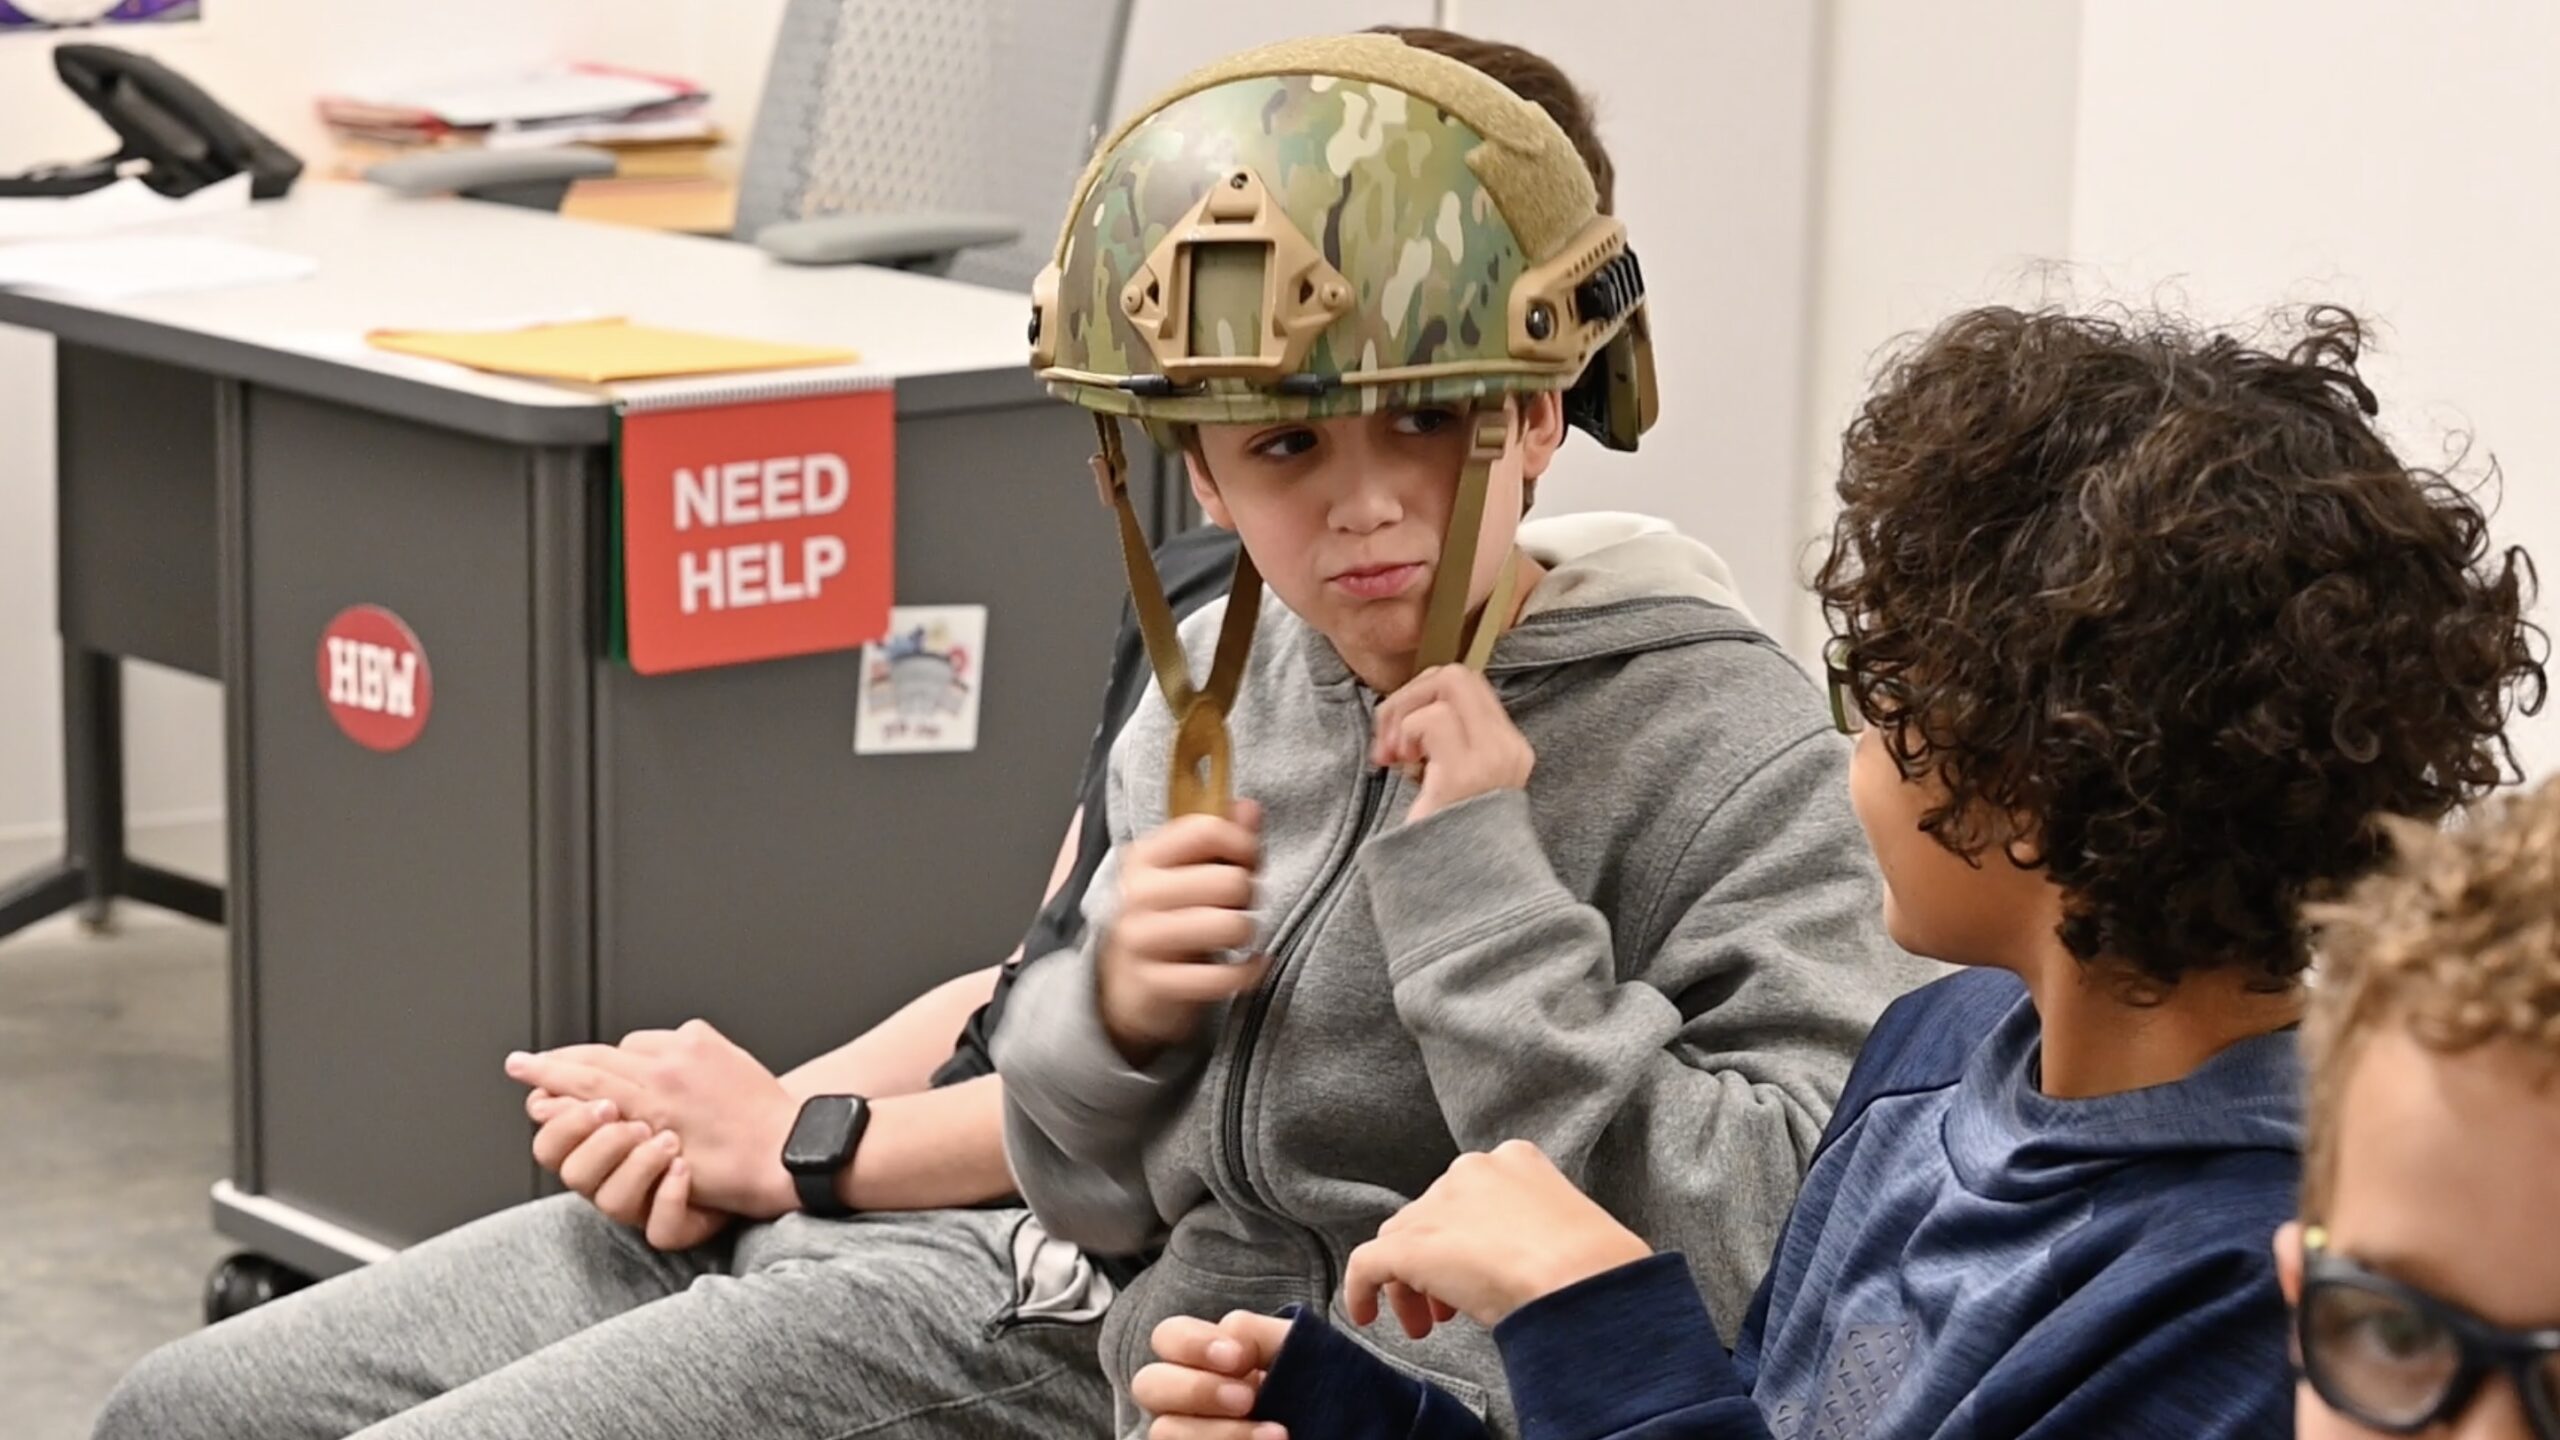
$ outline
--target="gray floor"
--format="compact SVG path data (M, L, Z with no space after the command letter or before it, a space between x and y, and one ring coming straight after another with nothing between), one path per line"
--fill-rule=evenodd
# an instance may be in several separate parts
M227 1168L230 1125L224 945L215 928L128 908L113 935L98 938L58 921L0 942L0 1398L0 1431L15 1440L82 1436L119 1373L149 1348L198 1325L201 1288L209 1268L230 1249L209 1228L208 1188Z

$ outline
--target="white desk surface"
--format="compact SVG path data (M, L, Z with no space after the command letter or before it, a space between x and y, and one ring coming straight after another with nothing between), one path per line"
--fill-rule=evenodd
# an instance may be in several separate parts
M70 340L320 393L525 441L577 441L601 437L605 402L592 392L475 372L372 350L360 338L369 329L494 326L584 315L855 349L865 365L899 381L970 379L970 393L1028 396L1028 296L870 266L790 266L735 242L561 219L539 211L456 198L408 199L369 185L306 181L289 198L202 220L171 222L163 231L221 236L312 257L318 273L299 281L108 300L0 290L0 323L26 325Z

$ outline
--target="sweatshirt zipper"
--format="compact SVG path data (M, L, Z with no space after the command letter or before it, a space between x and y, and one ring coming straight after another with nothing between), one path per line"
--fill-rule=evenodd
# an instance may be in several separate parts
M1362 781L1351 842L1318 879L1322 902L1308 909L1274 941L1270 968L1247 1000L1224 1096L1223 1119L1226 1178L1241 1202L1260 1202L1245 1171L1244 1150L1245 1091L1249 1064L1282 971L1290 961L1292 944L1330 915L1339 903L1340 878L1349 870L1378 816L1392 772L1372 767ZM1318 1259L1324 1283L1318 1306L1329 1309L1338 1280L1332 1253L1321 1237L1309 1233L1305 1238ZM1266 1204L1257 1204L1270 1219L1290 1223Z

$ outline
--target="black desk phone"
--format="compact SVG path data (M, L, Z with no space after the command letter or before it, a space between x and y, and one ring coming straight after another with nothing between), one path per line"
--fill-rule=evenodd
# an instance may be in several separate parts
M88 162L43 168L20 176L0 177L0 196L74 195L101 188L130 173L164 196L179 197L244 171L251 176L253 198L282 197L298 177L304 165L295 155L215 101L204 90L156 59L120 48L95 44L64 44L54 51L55 69L64 82L118 134L123 146L117 153Z

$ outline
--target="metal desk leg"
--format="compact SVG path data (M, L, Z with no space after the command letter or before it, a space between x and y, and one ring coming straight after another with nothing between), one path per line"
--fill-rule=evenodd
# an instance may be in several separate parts
M85 882L79 871L67 862L57 862L12 881L5 890L0 890L0 936L8 935L83 901Z
M219 925L224 917L224 892L218 887L130 859L126 851L121 733L121 671L117 656L66 645L64 668L65 785L67 842L65 859L0 889L0 937L77 905L91 928L103 928L116 898L129 898Z

